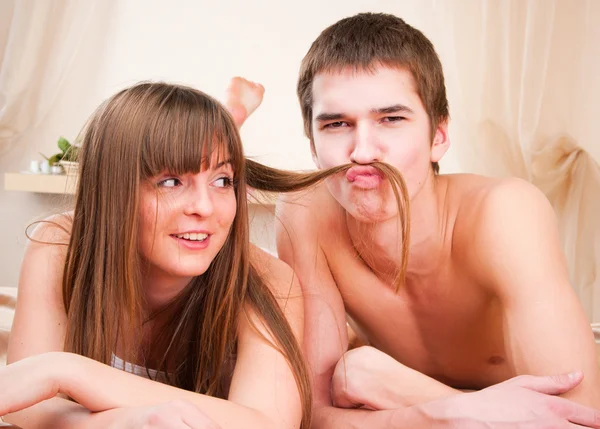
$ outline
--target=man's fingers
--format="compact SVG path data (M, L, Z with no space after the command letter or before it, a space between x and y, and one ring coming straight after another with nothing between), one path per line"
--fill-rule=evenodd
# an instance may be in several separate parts
M600 411L562 398L554 398L554 402L553 407L559 407L559 413L565 417L566 419L577 427L595 428L600 429Z
M575 372L571 373L552 376L518 376L506 382L541 393L552 395L558 395L563 394L571 390L581 383L583 379L583 372Z

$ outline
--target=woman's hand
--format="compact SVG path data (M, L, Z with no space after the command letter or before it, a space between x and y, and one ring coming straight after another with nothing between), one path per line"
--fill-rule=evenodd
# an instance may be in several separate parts
M151 407L130 408L125 417L110 425L108 429L220 429L220 426L211 420L194 405L186 401L178 400Z
M60 353L48 353L40 355L29 357L0 368L0 416L19 411L55 396L59 393L60 385L58 381L57 373L63 363Z

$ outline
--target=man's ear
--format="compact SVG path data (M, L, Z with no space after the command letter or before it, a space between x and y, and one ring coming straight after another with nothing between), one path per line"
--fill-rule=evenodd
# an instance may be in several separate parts
M440 122L436 128L431 148L431 162L438 162L442 158L449 148L450 144L448 133L448 122L449 121L445 120Z

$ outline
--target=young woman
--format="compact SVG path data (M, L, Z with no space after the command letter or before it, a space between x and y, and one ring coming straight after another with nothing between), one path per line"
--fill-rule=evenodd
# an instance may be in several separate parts
M22 267L16 313L8 351L9 366L0 370L0 414L9 422L28 428L144 427L203 428L209 427L279 429L309 427L311 402L308 376L299 345L303 326L303 302L299 286L289 266L250 245L246 195L246 164L237 127L224 107L210 97L190 88L159 83L142 83L120 92L98 108L83 133L78 188L74 212L44 220L32 232Z

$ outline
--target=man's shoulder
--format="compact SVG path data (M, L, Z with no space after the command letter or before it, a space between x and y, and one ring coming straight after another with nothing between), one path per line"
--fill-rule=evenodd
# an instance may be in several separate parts
M532 231L531 224L539 222L545 222L554 215L552 208L544 194L530 182L517 178L489 178L481 176L472 176L466 181L457 183L457 187L454 191L459 198L453 230L453 247L456 259L467 265L474 261L478 267L487 255L510 251L520 245L519 240L530 240L527 231ZM499 239L507 236L513 239ZM548 221L549 228L553 224ZM516 231L522 231L521 235Z
M325 183L321 183L308 189L291 193L282 194L278 197L276 205L276 216L288 227L296 227L309 228L313 231L326 232L333 222L337 223L344 218L344 210L330 193Z
M547 199L541 191L528 181L518 178L494 178L476 175L446 175L448 183L448 194L453 201L455 209L455 226L468 225L468 229L472 231L474 227L485 227L486 223L499 217L503 217L506 213L524 210L534 204L548 204Z
M280 196L277 203L275 228L278 253L279 257L286 261L297 271L302 266L313 267L315 261L331 257L330 253L333 248L339 249L340 237L345 237L347 230L345 211L333 197L325 184L320 184L307 190Z
M555 213L549 201L542 191L530 182L517 178L508 178L504 179L496 179L494 183L489 185L481 194L471 210L471 225L473 236L478 239L479 246L484 246L492 241L499 243L500 235L518 240L511 245L517 246L519 240L528 240L535 227L544 229L549 233L557 227ZM507 240L501 240L508 245Z

